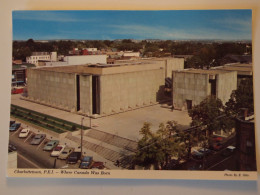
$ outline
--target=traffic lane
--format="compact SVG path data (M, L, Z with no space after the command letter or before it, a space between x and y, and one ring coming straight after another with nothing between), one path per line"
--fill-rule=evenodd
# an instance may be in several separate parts
M17 168L44 168L42 167L41 166L36 163L38 162L34 162L30 159L29 159L22 155L18 153L17 154Z
M237 166L237 159L235 154L232 155L227 157L218 163L208 169L209 170L215 170L213 171L223 170L238 171Z
M18 138L19 132L12 132L9 139L10 143L16 145L18 149L18 153L20 153L27 158L32 160L38 164L39 164L41 168L54 168L54 166L57 168L67 167L68 168L77 168L79 167L79 163L75 164L71 164L66 166L66 160L64 160L56 159L56 164L55 161L55 157L51 157L50 154L52 152L47 151L43 151L43 148L45 144L50 140L46 139L44 140L38 145L31 145L30 143L35 135L36 134L32 133L26 138Z

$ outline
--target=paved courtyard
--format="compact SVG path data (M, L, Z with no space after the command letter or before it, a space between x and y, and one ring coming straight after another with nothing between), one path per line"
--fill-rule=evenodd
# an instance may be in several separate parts
M145 122L151 123L151 130L156 131L160 123L164 123L170 120L174 120L184 127L182 128L188 127L192 119L189 117L187 112L183 111L172 110L159 104L126 112L104 117L99 118L91 120L92 127L99 130L113 134L136 141L140 138L139 131ZM64 111L35 103L20 99L21 95L11 95L11 103L15 105L21 106L39 112L67 120L73 122L80 124L82 116L77 114ZM85 117L84 121L84 125L89 126L90 122L89 118Z

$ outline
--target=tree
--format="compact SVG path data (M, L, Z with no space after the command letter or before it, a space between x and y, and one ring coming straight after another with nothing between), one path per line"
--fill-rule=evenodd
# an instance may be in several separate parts
M225 111L228 116L236 117L241 113L241 109L243 108L248 109L249 114L250 113L254 112L254 107L253 88L253 82L252 78L248 78L241 80L241 81L237 89L238 90L233 91L229 100L225 105Z
M211 142L211 138L213 134L214 131L222 130L226 131L230 129L231 129L231 124L230 119L226 117L224 109L224 107L221 100L212 96L208 96L210 97L205 98L200 104L195 106L191 109L189 111L189 115L192 119L191 126L195 126L202 127L202 129L206 131L206 136L208 140L208 143L210 146Z
M159 129L154 133L151 132L149 123L145 123L139 133L143 136L140 140L139 139L137 152L135 156L135 164L146 167L151 167L151 165L154 165L156 169L160 168L164 169L167 165L172 157L174 156L178 158L184 151L184 147L181 143L181 139L178 139L177 132L177 123L174 121L168 121L165 126L162 122L159 126Z

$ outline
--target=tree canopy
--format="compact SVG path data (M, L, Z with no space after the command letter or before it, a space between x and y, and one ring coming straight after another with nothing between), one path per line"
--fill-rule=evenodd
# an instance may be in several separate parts
M156 169L164 169L167 165L173 156L178 158L183 154L185 150L184 145L181 144L181 140L177 136L177 123L174 121L168 121L165 126L162 122L159 126L158 130L154 133L150 130L151 125L148 123L144 123L143 127L141 128L140 133L143 137L139 140L137 152L135 156L135 164L149 168L154 165Z
M239 115L241 113L241 109L243 108L248 109L249 114L250 113L254 112L254 106L253 87L253 82L252 78L245 78L247 79L242 79L237 89L238 90L233 91L229 100L225 105L225 110L227 115L235 117Z

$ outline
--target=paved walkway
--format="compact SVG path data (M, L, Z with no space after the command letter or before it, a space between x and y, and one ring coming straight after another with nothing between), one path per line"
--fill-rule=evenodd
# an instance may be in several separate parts
M165 123L170 120L174 120L176 121L185 128L189 126L191 119L186 111L182 111L172 110L168 108L163 107L159 104L126 112L112 115L95 119L91 119L92 127L98 130L119 136L130 140L137 141L141 138L139 132L145 122L151 123L151 129L155 132L158 128L160 123ZM50 107L28 101L20 99L20 95L11 95L11 103L20 106L46 114L69 121L79 124L81 123L82 116L74 113L68 112ZM90 126L90 118L85 118L82 123L86 126Z

